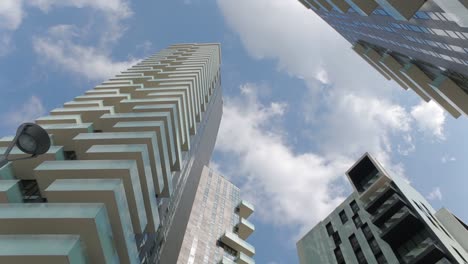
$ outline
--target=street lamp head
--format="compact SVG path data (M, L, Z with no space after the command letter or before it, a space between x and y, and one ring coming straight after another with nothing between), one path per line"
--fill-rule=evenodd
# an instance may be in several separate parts
M18 128L17 133L17 137L16 146L22 151L33 156L37 156L46 153L49 149L51 144L49 136L45 130L37 124L31 123L24 123Z

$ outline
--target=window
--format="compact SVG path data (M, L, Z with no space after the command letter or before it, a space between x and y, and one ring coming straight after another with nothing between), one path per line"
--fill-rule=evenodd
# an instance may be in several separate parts
M335 257L337 261L338 264L344 264L346 263L344 259L344 257L340 248L336 248L334 251Z
M368 240L373 237L372 231L371 230L367 223L362 226L362 230L364 234L364 235Z
M358 250L360 247L359 243L355 235L354 234L350 236L349 239L349 240L354 251Z
M339 214L340 218L342 223L345 224L348 220L347 216L344 210L342 210Z
M332 226L331 222L327 224L326 227L328 235L331 236L334 232L333 226Z
M375 238L371 238L368 242L371 249L374 254L375 255L377 256L380 252L381 254L381 250Z
M356 256L357 259L359 264L366 264L368 263L361 249L360 249L355 252Z
M334 232L332 236L333 236L333 239L336 246L340 245L342 242L338 232L336 232L338 231Z
M353 213L357 213L360 209L357 203L355 203L357 202L353 200L350 204L351 210L352 208Z
M355 214L357 215L353 216L353 221L356 227L356 228L360 228L362 225L362 221L359 216L360 215Z
M378 264L387 264L387 262L382 252L379 253L379 254L375 256Z

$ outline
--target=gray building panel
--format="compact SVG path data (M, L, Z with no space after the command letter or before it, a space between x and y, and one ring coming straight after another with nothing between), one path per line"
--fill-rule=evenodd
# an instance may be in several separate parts
M327 217L316 226L297 243L298 252L301 264L310 263L375 263L432 264L455 263L465 263L468 255L464 246L464 239L449 233L466 229L464 225L453 216L445 212L437 213L430 205L423 196L408 184L406 180L397 176L390 176L380 164L368 154L364 154L346 173L355 191ZM435 217L439 215L440 221Z

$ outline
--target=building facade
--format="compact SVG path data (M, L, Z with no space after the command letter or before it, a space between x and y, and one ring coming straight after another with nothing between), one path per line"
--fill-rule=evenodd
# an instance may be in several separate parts
M204 166L209 163L214 146L222 114L222 97L220 72L221 52L219 44L177 44L163 50L97 86L59 108L52 110L49 115L36 120L50 135L53 144L48 152L35 159L11 162L0 169L0 263L176 263L189 219L191 210ZM0 152L4 152L12 137L0 138ZM13 148L12 157L22 157L22 152Z
M184 237L182 246L177 263L182 264L200 263L231 264L238 263L247 264L251 264L255 263L252 257L255 253L255 248L245 241L255 230L254 225L250 223L247 219L254 209L249 203L240 199L240 190L227 179L205 166L203 170L193 206L190 215L188 225Z
M415 92L426 102L433 101L440 105L451 115L456 118L468 114L468 0L462 0L352 0L299 0L303 5L311 9L353 45L353 50L388 80L393 80L406 90L411 89Z
M371 263L382 264L386 263L419 264L428 264L467 263L468 257L468 248L466 244L467 226L444 208L436 212L421 194L420 194L403 179L396 176L390 176L379 163L368 154L366 154L348 170L347 175L355 191L327 217L317 225L301 239L297 242L297 249L301 264L319 263L324 264L356 264Z

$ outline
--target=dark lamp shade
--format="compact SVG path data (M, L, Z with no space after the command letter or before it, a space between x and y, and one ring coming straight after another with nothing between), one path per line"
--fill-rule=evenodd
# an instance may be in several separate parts
M17 147L22 151L28 154L36 156L46 153L49 149L51 144L49 136L43 128L36 124L30 123L26 123L22 129L22 131L18 131L20 134L16 143Z

